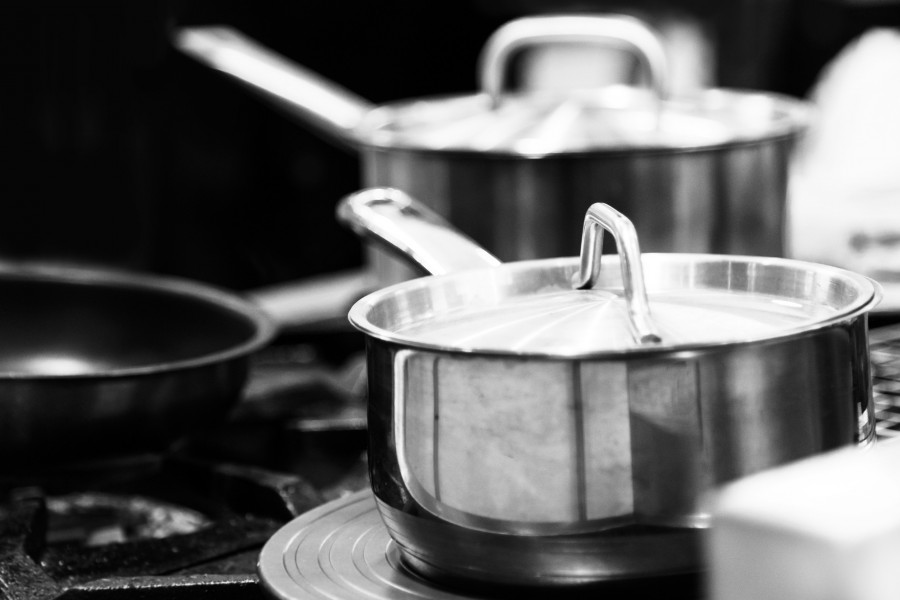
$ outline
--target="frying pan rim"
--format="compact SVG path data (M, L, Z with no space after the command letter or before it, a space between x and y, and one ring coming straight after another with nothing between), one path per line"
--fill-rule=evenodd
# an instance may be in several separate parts
M231 345L217 351L203 353L190 358L132 366L71 373L42 373L0 370L0 381L59 380L85 380L135 377L166 373L221 364L249 355L273 339L278 329L273 319L249 301L219 287L175 276L130 271L113 267L80 264L62 261L0 260L0 281L19 279L25 281L48 282L66 285L103 286L119 289L131 289L149 291L173 298L182 297L200 301L210 308L223 309L232 315L245 318L253 333L243 342Z

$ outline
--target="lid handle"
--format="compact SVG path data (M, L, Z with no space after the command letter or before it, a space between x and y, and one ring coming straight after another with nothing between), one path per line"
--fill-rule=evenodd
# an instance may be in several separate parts
M499 106L503 82L508 60L516 51L528 46L558 43L585 43L626 48L638 59L649 76L650 84L659 106L667 96L667 76L666 55L658 35L647 25L635 18L622 15L556 15L550 16L527 17L514 20L500 27L488 40L482 50L479 60L479 78L482 91L489 96L493 107Z
M615 239L620 259L622 281L632 335L637 343L642 344L660 343L662 341L651 315L641 264L639 243L633 223L621 213L605 203L595 203L588 208L585 218L582 237L580 269L575 282L576 289L589 289L595 286L600 276L603 234L604 229L610 231Z

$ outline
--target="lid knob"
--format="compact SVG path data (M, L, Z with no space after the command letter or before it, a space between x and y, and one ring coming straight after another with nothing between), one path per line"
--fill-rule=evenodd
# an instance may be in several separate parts
M576 289L591 289L597 283L600 273L602 253L603 229L610 231L615 239L620 260L624 294L628 309L629 323L633 339L640 344L654 344L662 341L651 315L640 258L640 250L636 231L632 222L620 212L605 203L595 203L588 208L584 222L580 256L580 267L575 284Z

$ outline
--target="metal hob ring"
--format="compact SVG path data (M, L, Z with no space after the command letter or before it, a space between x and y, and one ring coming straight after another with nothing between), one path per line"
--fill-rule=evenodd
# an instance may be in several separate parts
M330 502L302 515L282 527L264 546L260 554L258 570L262 586L270 596L282 600L358 600L362 598L382 600L498 600L502 598L559 598L569 600L602 597L612 600L628 598L664 598L668 600L695 600L700 597L697 576L652 577L638 580L598 582L585 588L566 588L518 589L511 595L509 589L475 590L450 588L421 577L406 566L378 513L372 493L367 489Z
M274 597L289 600L316 598L335 600L356 600L360 598L438 600L452 600L476 597L443 590L417 576L401 564L399 553L378 515L373 496L369 490L364 490L324 505L300 516L283 527L264 545L259 560L259 573L262 585Z

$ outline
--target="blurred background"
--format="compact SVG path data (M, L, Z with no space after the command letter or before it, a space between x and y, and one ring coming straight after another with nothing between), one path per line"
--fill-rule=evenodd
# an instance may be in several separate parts
M0 257L62 259L105 264L188 277L236 289L246 289L355 266L362 261L359 241L333 221L334 204L341 196L360 188L359 159L288 120L234 83L173 50L168 33L178 25L226 23L375 103L437 94L474 92L477 55L490 33L513 17L550 12L618 12L640 16L663 32L678 87L717 86L752 88L806 96L821 70L848 42L870 28L900 26L900 2L818 0L650 1L457 0L445 2L333 0L329 2L144 0L130 2L73 0L63 2L7 0L0 9L0 54L5 76L0 98L2 216L0 223Z

